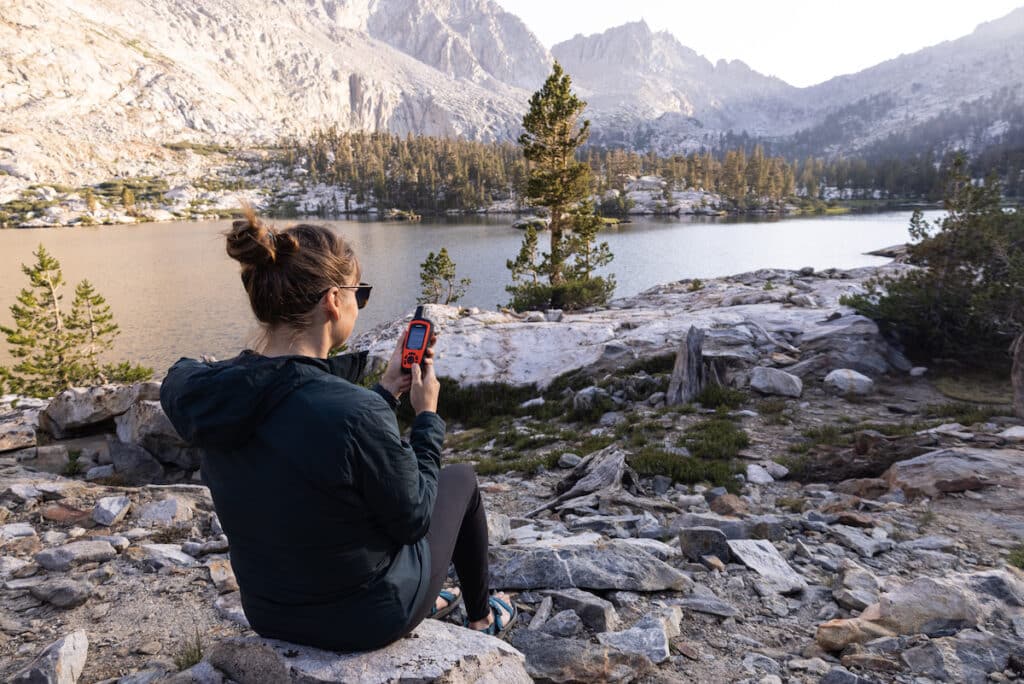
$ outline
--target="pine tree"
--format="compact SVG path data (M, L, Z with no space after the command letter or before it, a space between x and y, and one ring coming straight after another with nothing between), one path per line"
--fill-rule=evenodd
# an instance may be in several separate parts
M586 119L578 126L579 117L587 104L572 93L570 78L556 60L552 72L541 89L533 94L529 102L530 108L523 120L524 133L519 138L524 157L531 163L530 174L527 184L527 197L530 204L547 208L550 216L550 245L547 274L552 285L557 285L565 281L564 270L566 258L565 235L572 223L566 212L590 193L591 168L575 159L576 150L588 139L590 123Z
M573 219L572 234L570 238L570 248L574 256L574 260L571 266L571 277L576 280L590 280L594 275L596 270L608 265L613 258L608 242L597 243L597 235L603 224L601 217L596 214L592 206L585 206L574 214ZM609 283L609 295L614 289L614 276L609 276L603 280Z
M105 383L109 381L99 363L99 354L112 348L114 339L119 333L119 328L113 321L113 316L103 296L99 294L88 280L83 280L76 287L71 313L67 322L68 329L75 332L81 341L80 362L84 376L91 375L95 377L81 377L79 381Z
M0 383L19 392L39 397L49 397L71 386L109 382L132 382L152 378L152 369L124 362L114 365L100 365L98 358L100 353L110 348L117 329L108 305L87 280L78 284L70 316L65 316L61 310L62 290L65 283L59 262L41 246L33 254L38 260L31 266L22 265L22 271L29 277L30 287L22 289L11 309L15 327L0 327L11 347L11 355L21 360L8 370L0 369Z
M456 281L456 265L449 255L446 248L442 247L437 254L430 252L424 262L420 265L421 295L417 301L421 304L429 303L436 304L442 303L448 305L456 303L465 293L471 281L468 277Z
M31 266L22 265L22 272L29 278L30 287L21 290L15 303L10 308L15 326L11 328L0 326L0 331L5 335L13 357L21 360L10 369L18 376L19 390L34 396L50 396L71 386L76 376L76 350L80 341L75 331L69 330L60 306L64 281L59 262L40 244L38 251L32 253L38 260Z
M538 282L540 273L537 265L538 251L538 234L535 225L528 225L525 229L524 239L519 252L514 260L506 260L506 267L510 270L513 283L529 278L530 282L534 284ZM505 289L513 293L517 286L513 285Z

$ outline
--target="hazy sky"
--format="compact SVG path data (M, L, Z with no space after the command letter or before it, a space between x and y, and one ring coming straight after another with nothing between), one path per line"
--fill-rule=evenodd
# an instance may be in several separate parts
M502 7L520 17L548 48L579 33L587 35L643 18L653 30L668 30L683 43L714 62L720 59L741 59L758 72L776 76L798 87L815 84L837 75L854 72L899 55L970 33L978 24L1002 17L1022 4L1022 0L859 0L851 3L832 0L606 0L496 0Z

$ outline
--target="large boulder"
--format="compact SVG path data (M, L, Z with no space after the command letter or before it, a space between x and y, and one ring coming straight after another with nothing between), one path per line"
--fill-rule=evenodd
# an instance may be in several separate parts
M38 424L39 409L6 412L0 411L0 452L35 446L37 442L36 431Z
M778 369L758 366L752 369L750 375L750 384L751 388L763 394L787 396L796 398L802 395L802 382L799 377Z
M85 631L80 629L63 637L46 647L36 658L9 681L13 684L76 684L84 669L87 658L89 642Z
M789 594L803 591L808 585L801 575L792 568L782 557L771 542L764 540L727 540L727 544L732 556L759 575L767 584L771 588L781 594Z
M869 377L851 369L837 369L830 372L824 379L824 385L826 389L835 394L846 396L865 396L871 393L874 387L874 381Z
M1005 449L1000 450L957 447L930 452L914 458L893 464L883 476L892 489L900 488L908 497L924 496L935 497L945 493L973 490L996 484L1011 488L1024 487L1024 451Z
M280 641L257 638L240 638L220 642L209 649L206 660L226 676L240 684L275 683L366 684L441 681L451 684L528 684L532 681L524 666L524 656L505 642L483 634L436 620L425 620L409 636L378 650L358 653L337 653Z
M160 482L164 479L165 475L164 469L160 462L144 448L135 444L124 443L113 438L109 443L109 452L116 478L126 485L133 485L137 486Z
M576 588L596 590L657 591L671 590L689 591L694 583L686 575L640 548L620 540L613 540L604 544L555 547L536 545L512 545L495 547L490 550L491 584L494 588L515 589L555 589Z
M123 414L115 418L117 436L121 442L140 445L161 463L188 470L198 469L200 460L200 450L189 446L177 433L158 401L141 400L136 402Z
M547 634L539 630L520 629L513 632L511 639L513 645L525 654L527 672L535 681L561 683L593 682L612 683L623 683L638 680L651 672L652 667L648 657L634 653L623 652L612 646L596 645L584 640L563 638Z
M66 437L75 431L111 420L116 416L125 413L130 407L137 393L133 386L123 385L102 385L88 388L71 388L56 395L47 407L40 415L40 426L59 440Z

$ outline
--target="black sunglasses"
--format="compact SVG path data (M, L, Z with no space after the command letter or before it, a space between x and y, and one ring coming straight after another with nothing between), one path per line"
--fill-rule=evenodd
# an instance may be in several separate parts
M369 299L372 288L371 284L361 283L359 285L349 286L336 285L331 287L337 287L340 289L356 289L355 295L357 307L362 310L366 305ZM311 298L311 302L315 304L326 294L330 291L330 287Z

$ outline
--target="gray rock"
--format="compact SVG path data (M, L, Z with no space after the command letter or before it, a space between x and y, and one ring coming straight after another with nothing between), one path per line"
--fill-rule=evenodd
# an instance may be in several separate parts
M170 526L189 521L193 518L193 511L183 500L174 496L169 496L164 500L147 504L139 510L138 519L141 524L149 526Z
M75 430L107 421L127 411L130 407L135 394L131 386L119 385L103 385L95 387L68 389L55 396L48 406L40 415L40 425L58 439L65 438Z
M803 591L807 585L803 577L789 566L770 542L766 540L728 540L728 544L731 554L742 563L762 577L773 590L782 594L787 594Z
M201 661L201 662L189 668L171 676L163 680L163 684L223 684L224 680L223 674L218 671L207 661Z
M835 536L842 545L856 552L863 557L872 557L880 553L893 549L893 542L886 539L876 539L866 534L859 529L845 525L836 524L829 527L829 531Z
M33 446L37 443L36 428L38 411L18 413L12 416L6 416L0 420L0 452L4 452Z
M939 535L931 535L898 543L897 548L904 550L938 550L945 551L954 549L956 546L956 541L948 537Z
M199 466L200 450L191 447L177 434L158 401L141 400L132 404L128 411L115 418L117 437L121 442L140 445L144 448L160 462L187 470L196 470Z
M819 684L877 684L876 680L861 677L840 666L833 666L831 670L820 680Z
M536 546L504 546L490 549L491 585L496 588L515 589L551 589L578 588L602 590L612 589L646 591L661 591L669 589L688 592L693 582L684 574L636 547L613 540L602 546L571 546L559 548L547 548Z
M229 544L226 536L221 535L221 537L207 542L184 542L181 546L182 551L192 557L198 557L216 553L225 553L229 551Z
M89 642L85 631L80 629L68 634L46 647L33 661L10 680L11 684L76 684L84 669L87 659Z
M567 609L559 612L546 621L540 629L545 633L560 637L573 637L582 631L583 627L583 623L579 616L572 609Z
M39 552L35 557L36 562L45 569L53 571L67 571L73 566L88 562L104 562L117 557L117 552L109 542L103 541L79 541L67 544L63 546L49 549Z
M940 636L978 625L982 617L982 612L976 600L962 585L961 580L918 577L908 583L881 594L879 601L879 622L899 634L926 634L930 636Z
M595 386L591 386L580 390L573 396L573 409L577 411L588 411L603 403L610 401L610 394L602 388Z
M767 469L762 466L755 464L748 464L746 468L746 478L749 483L761 485L768 484L774 482L773 476L769 473Z
M599 642L623 652L640 655L655 663L661 663L670 658L669 639L679 634L680 609L676 607L662 610L659 614L648 615L631 628L625 631L600 633L596 636Z
M126 496L114 496L101 498L95 505L92 515L93 520L102 525L107 526L112 526L121 521L128 512L131 506L131 500Z
M111 464L106 465L99 465L88 469L85 474L85 479L90 482L111 478L115 475L115 467Z
M912 377L922 377L928 372L928 368L926 367L917 366L910 369L909 374Z
M237 624L245 628L249 629L250 627L241 604L239 592L235 591L221 596L214 601L214 607L218 614L221 618Z
M612 411L603 414L599 419L598 424L603 427L613 427L627 423L627 418L621 411Z
M127 444L113 439L109 444L109 452L116 475L127 485L143 485L162 481L164 477L164 469L157 459L142 447L134 444Z
M984 684L991 681L989 674L1003 671L1008 667L1010 654L1015 654L1018 658L1024 655L1024 646L992 633L970 630L965 630L952 637L939 638L903 652L900 656L912 672L944 681L963 682L969 684Z
M560 683L595 682L610 683L631 682L652 671L651 662L644 656L623 652L607 646L598 646L582 640L555 637L539 631L525 630L516 630L512 634L510 643L525 654L527 673L536 681Z
M193 557L183 552L179 546L174 544L144 544L139 547L143 555L141 561L146 568L155 571L168 567L192 567L197 563Z
M586 627L595 632L603 632L617 629L619 622L619 617L612 603L593 594L580 589L570 588L571 589L554 590L543 592L554 601L554 605L560 609L572 609L579 616Z
M550 618L553 605L553 598L547 595L541 602L534 614L529 622L528 629L535 630L540 629L546 621Z
M1013 449L981 449L965 447L957 447L930 452L914 458L894 463L883 476L891 488L899 488L910 498L921 496L936 497L944 493L970 491L997 484L1010 488L1024 487L1024 451Z
M973 591L980 600L987 601L993 600L999 603L1019 608L1024 607L1024 579L1007 569L999 569L973 573L964 578L968 587Z
M824 380L824 385L827 390L835 394L846 396L866 396L874 390L874 381L869 377L850 369L836 369L827 374Z
M29 523L11 523L0 526L0 541L14 539L24 537L29 537L36 536L36 532L33 526Z
M486 516L488 531L488 538L490 543L498 545L503 544L508 540L511 535L511 526L509 517L503 513L495 512L487 512Z
M846 608L859 611L878 601L880 588L877 580L873 574L852 561L844 560L841 565L841 571L832 592L837 603Z
M739 518L724 516L708 512L710 513L687 513L679 516L673 520L670 529L675 533L687 528L702 527L713 527L722 531L728 539L746 539L750 537L750 524Z
M728 562L731 556L728 547L726 534L716 527L699 526L695 527L684 528L679 531L679 542L682 552L690 561L699 562L703 556L714 555L724 562Z
M43 582L30 588L30 593L36 598L59 608L68 609L83 605L90 597L94 588L88 583L65 578L58 578Z
M660 496L666 494L672 486L672 479L669 477L661 475L656 475L653 479L652 487L655 495Z
M31 564L18 558L7 556L0 556L0 580L5 580L12 577L16 577L28 569Z
M213 645L205 659L229 678L239 682L311 683L332 684L382 684L439 681L461 684L476 682L483 684L530 684L531 680L526 672L523 655L500 640L438 620L425 620L409 636L378 650L358 653L336 653L280 641L255 638L230 639Z
M778 369L757 366L751 370L750 379L751 388L763 394L787 396L792 397L800 397L802 393L802 382L799 377Z
M678 605L685 610L714 615L727 618L736 616L740 613L735 607L716 597L709 597L702 596L671 600L671 604Z
M561 322L564 316L563 310L559 309L549 309L544 312L545 317L546 321L551 322Z
M567 469L576 467L583 459L578 455L571 453L563 453L558 460L558 467Z

